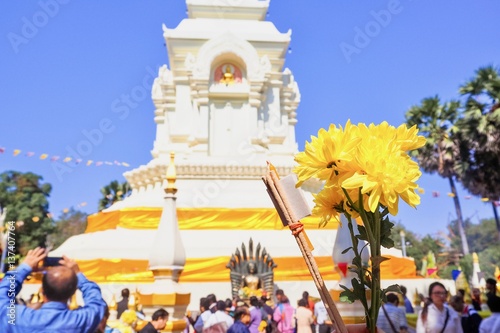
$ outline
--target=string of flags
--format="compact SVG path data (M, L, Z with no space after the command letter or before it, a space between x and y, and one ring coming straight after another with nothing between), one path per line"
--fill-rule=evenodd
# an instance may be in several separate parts
M40 160L47 160L53 162L60 161L64 163L69 163L71 162L75 164L82 164L86 166L100 166L104 165L111 166L118 166L131 167L128 163L115 160L111 162L112 161L104 161L84 160L80 158L75 158L68 156L63 157L55 155L50 155L45 153L39 154L31 151L25 152L19 149L12 149L12 156L16 157L23 156L29 158L36 158L37 155ZM7 149L4 147L0 147L0 154L4 154L7 153Z
M40 222L41 218L38 216L34 216L31 218L32 222L36 223ZM86 206L87 204L87 202L82 202L77 205L76 204L76 208L82 208ZM21 220L16 222L16 226L18 227L22 227L24 225L24 221ZM49 218L52 219L54 218L54 214L50 212L45 215ZM65 214L69 212L70 210L70 208L65 208L61 211Z
M437 198L441 196L440 192L436 191L432 191L431 194L433 198ZM422 188L417 188L417 191L421 194L425 194L425 190ZM445 195L452 198L456 196L454 193L449 192ZM495 206L496 207L500 207L500 201L492 201ZM465 200L469 200L473 198L471 195L467 195L463 197ZM483 202L490 202L490 199L488 198L481 198L480 200Z

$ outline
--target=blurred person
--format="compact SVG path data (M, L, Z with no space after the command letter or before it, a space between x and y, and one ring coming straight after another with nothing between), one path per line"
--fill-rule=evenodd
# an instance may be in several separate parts
M487 304L491 311L491 313L490 317L484 319L481 323L479 328L479 332L482 333L495 333L500 332L500 303L493 301L489 302L491 301L488 300Z
M250 333L259 333L259 327L263 318L262 317L262 312L260 307L260 303L257 297L255 296L251 296L249 300L250 306L249 310L251 318L250 317L249 329Z
M204 325L204 324L212 314L209 308L210 304L210 301L206 298L201 298L200 301L200 310L204 309L198 317L194 325L193 326L196 333L202 333Z
M405 313L402 309L398 308L399 303L399 299L397 295L393 293L389 293L387 296L387 302L384 304L382 304L378 314L377 327L387 333L403 333L407 332L408 326Z
M414 309L411 302L406 295L407 295L407 289L406 287L401 285L400 288L403 297L405 309L406 313L414 313Z
M250 312L247 306L240 306L235 309L234 319L234 323L227 331L227 333L250 333L248 326L250 322Z
M461 322L461 319L455 310L449 308L445 303L447 295L446 287L439 282L433 282L429 287L429 296L423 308L419 313L417 321L416 332L419 333L463 333Z
M474 308L464 303L463 296L459 295L454 295L456 296L451 297L449 304L461 317L462 328L464 332L471 333L479 333L479 326L482 320L481 316L477 312Z
M326 308L323 301L321 300L315 304L314 313L315 320L318 327L318 333L330 333L332 329L332 323L330 319Z
M216 312L217 310L217 299L215 295L211 293L212 294L207 295L207 299L209 302L209 308L212 313Z
M272 307L267 304L268 298L264 295L260 298L261 304L261 309L263 313L263 317L262 319L266 321L266 327L265 329L266 333L272 333L273 329L272 323L273 309Z
M231 299L227 298L225 302L226 309L225 307L225 312L232 317L234 317L234 312L233 301Z
M296 319L295 327L297 333L313 333L312 323L314 323L313 312L309 309L307 300L303 298L298 301L298 306L295 312L295 321Z
M161 330L163 330L166 326L168 321L169 315L168 311L162 308L160 308L153 313L151 321L138 332L141 333L156 333Z
M37 270L41 261L48 256L45 249L39 247L29 250L23 262L18 266L16 271L8 271L0 283L0 316L4 319L0 320L0 333L25 333L42 332L61 333L94 332L104 316L106 304L102 297L100 289L97 284L86 279L84 275L80 272L77 263L65 256L59 261L60 266L52 267L46 271L42 278L43 305L37 310L31 309L25 306L13 304L15 297L19 292L26 277L32 272ZM69 310L67 303L77 289L81 290L85 305L75 310ZM15 287L15 292L9 291Z
M473 288L472 291L472 296L471 294L472 303L471 301L473 308L477 311L481 311L481 293L479 288Z
M486 285L487 293L486 293L488 304L500 303L500 298L497 294L497 288L496 286L497 282L496 280L492 278L488 278L486 281Z
M204 304L207 298L203 297L201 298L200 299L199 308L200 314L193 318L191 311L187 311L186 314L186 316L189 322L193 327L193 330L195 325L201 314L202 313L205 311Z
M295 309L291 306L289 300L286 295L281 296L281 301L274 310L273 317L274 322L276 322L277 328L281 333L294 333L295 326L294 313Z
M130 292L128 288L124 288L121 292L122 299L118 302L117 303L117 319L120 319L121 316L124 311L128 310L128 305L130 294Z
M234 319L225 312L226 306L225 302L221 300L216 302L215 312L210 315L208 319L204 322L203 326L203 330L213 327L214 325L218 325L223 328L224 333L229 327L233 326Z
M285 297L284 291L281 289L277 289L275 293L276 301L277 299L276 305L279 305L280 304L283 297L284 295Z
M304 299L306 301L307 305L306 307L310 309L313 313L314 309L314 304L315 304L309 297L309 293L306 291L305 290L302 294L302 299Z

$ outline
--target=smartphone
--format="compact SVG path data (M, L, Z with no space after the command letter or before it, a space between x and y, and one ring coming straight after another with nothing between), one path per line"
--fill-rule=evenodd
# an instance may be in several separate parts
M60 260L62 260L62 257L46 257L43 261L43 265L44 267L48 267L59 266L60 264Z

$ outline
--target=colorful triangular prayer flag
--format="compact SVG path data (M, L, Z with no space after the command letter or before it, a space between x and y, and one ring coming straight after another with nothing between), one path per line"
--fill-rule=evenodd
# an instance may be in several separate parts
M344 276L346 276L348 265L347 263L343 262L337 264L340 270Z

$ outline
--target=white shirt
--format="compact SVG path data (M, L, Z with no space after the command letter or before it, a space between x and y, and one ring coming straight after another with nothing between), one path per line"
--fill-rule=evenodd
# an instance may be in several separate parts
M422 310L419 312L416 329L416 333L440 333L444 326L447 311L448 309L449 316L444 333L463 333L461 322L461 318L455 310L445 305L441 312L434 304L430 304L428 308L427 319L425 324L423 323L422 318Z
M225 322L227 324L227 328L228 328L232 325L234 321L232 317L227 314L223 311L216 311L215 313L211 314L211 315L204 323L203 327L204 329L212 326L216 324L221 322Z
M325 321L329 321L329 318L328 313L324 304L323 301L321 301L314 304L314 315L316 318L317 324L320 325L325 323Z
M491 333L500 332L500 313L493 312L490 317L483 319L480 325L479 330L480 333Z

